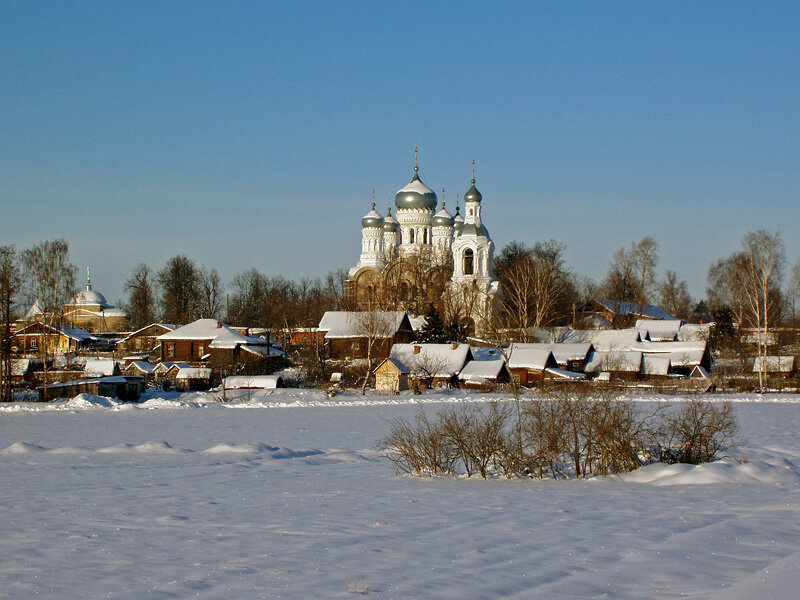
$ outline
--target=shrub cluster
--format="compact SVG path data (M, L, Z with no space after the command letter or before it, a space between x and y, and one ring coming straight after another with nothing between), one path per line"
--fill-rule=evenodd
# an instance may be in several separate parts
M734 411L728 403L715 404L695 398L686 400L675 411L662 404L649 413L640 412L633 402L597 392L565 392L521 402L516 411L513 404L497 402L486 405L466 405L445 408L432 417L420 410L412 420L398 419L390 420L390 432L378 445L399 472L420 475L478 475L483 478L492 476L546 478L581 478L627 472L654 461L698 463L712 461L726 448L735 442L737 427Z

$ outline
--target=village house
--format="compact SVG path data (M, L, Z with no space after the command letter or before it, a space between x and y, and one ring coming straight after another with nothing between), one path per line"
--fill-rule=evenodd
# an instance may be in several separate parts
M116 343L117 351L121 353L138 353L149 354L158 352L160 345L159 336L172 331L176 329L175 325L163 323L152 323L131 333Z
M408 383L409 372L408 368L397 358L390 357L383 360L373 372L375 376L375 387L377 392L387 392L398 393L402 391L408 390L409 381Z
M621 350L605 351L594 350L589 355L585 369L586 373L598 376L602 374L606 374L610 377L627 381L634 381L640 379L642 375L643 352L639 351L625 351Z
M214 319L201 319L187 325L165 333L157 337L160 344L160 357L162 362L176 362L203 363L223 371L248 365L255 366L262 365L268 361L283 358L283 351L270 345L265 339L240 333L230 326Z
M511 344L507 352L508 356L508 369L520 385L528 386L543 382L546 377L546 371L552 369L558 369L559 366L553 355L550 344Z
M20 354L38 354L45 344L48 353L63 354L77 351L89 347L96 340L90 333L80 328L63 325L59 328L42 322L35 322L17 331L12 336L12 347Z
M796 374L796 360L794 356L769 355L765 357L761 356L756 356L753 366L754 373L762 372L764 364L766 367L766 373L771 376L783 379L792 379Z
M323 315L318 328L324 342L327 355L333 359L350 359L366 358L368 353L374 358L388 358L393 344L410 342L416 339L407 313L403 311L363 311L359 312L341 311L327 311Z
M428 386L453 385L457 384L459 374L466 364L474 358L469 344L460 343L403 343L392 345L390 356L398 360L408 368L410 378Z
M509 383L511 374L504 360L500 358L492 360L473 360L467 363L461 370L458 376L459 383L461 387L472 389L479 389L488 384L496 384Z

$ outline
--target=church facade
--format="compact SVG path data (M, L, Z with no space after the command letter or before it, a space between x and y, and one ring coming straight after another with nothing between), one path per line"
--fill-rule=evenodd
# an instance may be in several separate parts
M481 332L490 325L493 300L500 288L492 273L494 244L482 219L482 196L475 186L474 165L470 188L464 195L464 215L457 204L455 215L448 213L443 199L440 206L437 195L420 180L415 148L414 174L411 181L395 194L395 216L389 207L384 218L374 207L361 220L361 252L358 262L348 273L348 288L351 305L358 310L403 310L418 314L426 313L433 305L446 320L462 322L470 331Z

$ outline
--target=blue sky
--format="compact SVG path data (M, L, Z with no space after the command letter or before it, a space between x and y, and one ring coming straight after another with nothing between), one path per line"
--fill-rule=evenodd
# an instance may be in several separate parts
M361 220L375 187L379 211L411 177L414 145L419 145L422 179L439 194L444 186L448 208L468 189L472 159L476 159L478 186L484 197L484 217L498 249L510 241L560 240L567 246L567 260L578 273L601 280L613 251L649 234L661 244L659 271L676 270L697 297L703 294L709 263L736 250L744 232L761 227L783 231L790 265L800 259L800 6L796 3L539 3L115 2L3 3L0 10L0 241L23 248L53 236L69 239L75 264L92 267L94 285L113 302L122 297L122 284L140 261L158 270L171 255L183 254L219 271L225 280L250 267L296 279L352 266L358 259Z

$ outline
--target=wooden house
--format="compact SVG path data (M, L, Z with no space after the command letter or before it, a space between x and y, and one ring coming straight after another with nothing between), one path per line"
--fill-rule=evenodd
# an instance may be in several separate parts
M390 357L383 360L373 372L375 376L375 385L376 391L398 393L402 391L408 390L409 369L397 358Z
M511 373L521 385L528 386L543 382L546 377L546 369L555 369L559 367L548 344L512 344L508 351L508 367ZM539 346L548 346L547 349Z
M187 367L179 368L175 374L175 385L180 389L184 391L198 391L210 389L213 373L213 369L204 367Z
M765 357L761 356L757 356L754 362L753 368L753 372L757 373L762 371L762 365L766 364L766 372L769 376L784 379L794 378L797 372L796 367L796 361L795 356L787 355L782 356L778 355L769 355Z
M152 323L131 333L116 343L117 351L121 353L139 353L148 354L158 352L160 344L158 337L176 329L175 325L163 323Z
M41 346L46 344L48 353L61 354L77 351L88 347L96 340L90 333L80 328L63 325L59 328L43 322L34 322L12 334L12 345L19 354L35 354L41 351Z
M404 311L365 311L361 312L339 311L326 311L322 317L318 329L323 338L327 354L331 359L353 359L366 358L369 353L374 358L388 358L393 344L413 342L416 338L408 316Z
M115 377L102 377L49 384L45 387L40 387L38 390L41 401L48 401L60 398L71 398L83 393L114 398L128 402L137 402L144 388L143 378L139 377L113 376Z
M213 319L200 319L190 324L165 333L159 336L161 361L178 362L187 362L195 364L205 364L224 371L236 365L255 364L284 357L284 351L270 344L268 340L238 332L231 326Z
M473 355L469 344L457 343L438 344L434 343L399 343L392 346L390 356L398 360L408 368L410 380L415 380L427 386L439 386L456 385L461 371L468 362L473 360Z
M607 373L611 377L621 379L628 381L634 381L642 378L642 369L643 353L640 351L598 351L594 350L589 357L586 366L586 373L598 375L602 373Z
M478 389L488 384L494 384L509 383L511 374L504 360L500 358L491 360L473 360L467 363L461 370L458 376L459 386L472 389Z

